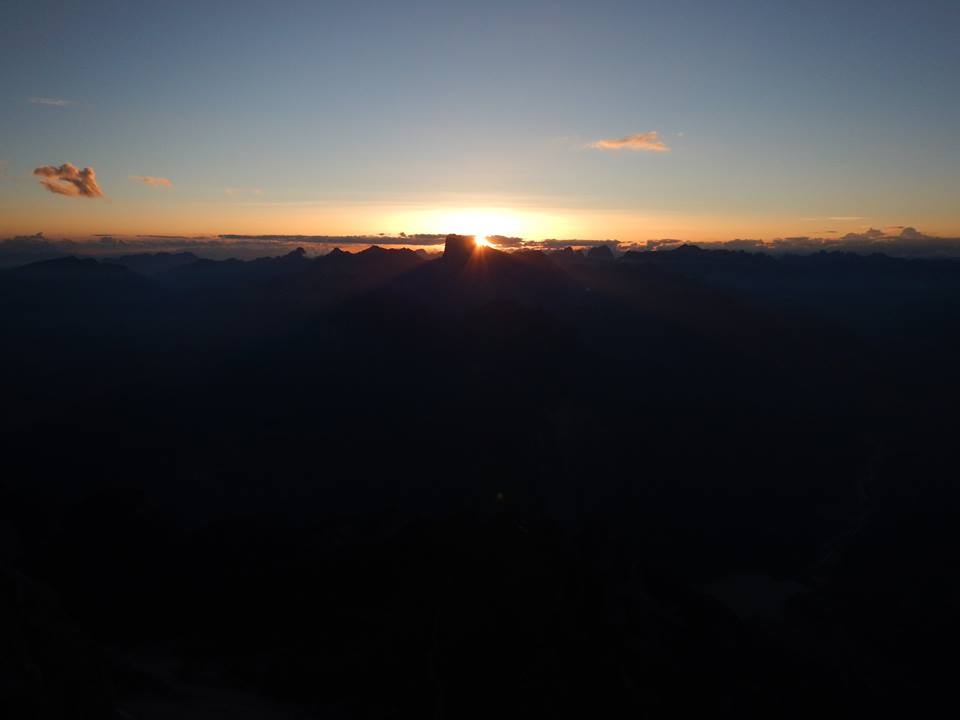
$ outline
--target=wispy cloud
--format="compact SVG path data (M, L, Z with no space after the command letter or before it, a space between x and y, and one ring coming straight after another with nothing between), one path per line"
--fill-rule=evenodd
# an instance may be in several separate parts
M44 97L29 97L26 101L30 104L57 107L65 107L74 104L74 101L70 100Z
M162 177L136 175L128 176L130 180L140 182L144 184L156 187L171 187L172 183L169 179Z
M410 234L390 235L381 233L374 235L339 236L305 235L287 235L283 234L267 235L221 234L217 236L219 240L235 242L236 241L268 243L285 243L335 245L370 245L374 244L389 245L428 246L442 244L446 238L446 234Z
M581 248L589 248L603 246L608 246L614 249L618 248L621 244L618 240L612 239L603 240L591 239L558 239L553 238L540 241L525 241L524 247L536 247L551 250L561 250L568 247Z
M51 192L56 194L75 197L97 198L103 196L103 192L97 182L95 172L92 167L86 167L81 170L70 163L65 163L60 166L42 166L33 170L33 175L40 177L42 185Z
M670 148L660 137L657 131L642 132L615 139L602 139L591 143L589 147L602 150L624 150L651 152L669 152Z

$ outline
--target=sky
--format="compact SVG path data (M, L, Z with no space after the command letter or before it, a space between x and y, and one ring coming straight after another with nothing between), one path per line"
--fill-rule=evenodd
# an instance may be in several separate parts
M662 237L698 241L797 236L829 237L906 225L934 235L960 237L960 2L932 0L725 0L594 2L363 2L216 2L59 2L4 0L0 13L0 237L41 232L48 236L135 235L459 233L640 242Z

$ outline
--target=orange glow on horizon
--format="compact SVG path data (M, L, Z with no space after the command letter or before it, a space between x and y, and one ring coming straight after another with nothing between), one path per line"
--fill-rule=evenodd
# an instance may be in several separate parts
M475 205L463 197L410 201L281 201L268 195L251 200L225 196L188 198L186 190L143 198L112 194L110 203L42 194L30 185L11 186L0 193L0 239L43 233L46 238L96 242L100 235L110 235L135 244L139 236L168 236L184 243L194 239L217 238L219 234L265 235L391 236L422 234L484 236L493 247L500 247L496 235L533 241L556 239L615 240L625 244L668 238L701 243L746 238L771 240L778 237L805 236L831 239L868 230L912 225L925 234L944 237L960 237L960 229L954 216L941 214L917 220L894 214L827 217L753 213L741 215L675 212L645 208L593 207L551 199L478 197Z
M564 232L554 218L542 212L501 207L462 207L458 208L421 209L402 212L390 218L390 222L400 227L410 228L415 232L464 235L476 237L480 246L479 238L483 238L488 246L496 244L491 238L496 236L538 238L545 232Z

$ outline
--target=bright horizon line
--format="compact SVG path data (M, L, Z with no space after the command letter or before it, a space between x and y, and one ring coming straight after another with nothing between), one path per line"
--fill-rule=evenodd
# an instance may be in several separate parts
M173 234L169 233L96 233L47 235L44 231L6 236L0 233L0 245L19 241L76 245L95 254L108 254L112 251L151 250L159 252L161 248L240 247L283 250L295 245L302 245L322 253L338 246L348 248L378 245L393 248L430 249L442 248L447 236L454 235L490 239L492 248L509 251L523 249L558 250L566 247L583 248L605 245L620 251L674 247L683 244L726 246L740 249L773 250L824 248L841 249L845 246L862 249L888 247L904 250L913 245L923 250L933 246L960 252L960 236L934 234L909 226L898 225L841 234L780 235L772 237L736 237L720 239L693 238L676 236L623 241L617 238L533 237L478 232L322 234L302 233L198 233Z
M938 240L960 239L960 229L936 223L887 222L867 222L867 218L850 218L824 222L815 218L805 218L795 224L790 230L780 231L773 229L774 223L764 223L752 231L738 223L717 223L734 227L710 231L693 227L661 228L645 232L634 228L607 232L576 226L553 228L554 232L539 230L522 221L512 221L503 227L481 221L464 223L444 223L431 227L392 232L378 231L356 231L337 226L325 232L279 229L271 229L269 225L259 225L242 231L235 225L217 231L163 227L151 230L114 229L93 225L93 229L69 229L58 222L52 227L42 227L53 223L19 223L0 229L0 241L40 236L47 240L67 240L77 242L92 242L107 237L134 243L140 240L170 239L187 240L261 240L266 239L325 238L338 239L363 238L444 237L451 234L491 237L519 238L526 242L541 242L551 240L602 242L632 245L665 240L679 240L694 243L725 243L742 240L769 242L802 238L836 242L851 236L898 237L904 230L915 236ZM797 227L805 223L809 228Z
M850 236L866 236L879 233L886 237L895 237L905 230L914 230L927 238L942 240L960 239L960 229L946 228L937 224L903 222L847 225L829 229L818 227L812 229L794 228L782 231L760 228L740 232L704 231L671 232L668 228L661 232L577 232L575 228L568 232L506 232L455 227L443 229L420 229L404 232L407 237L429 236L442 237L452 234L491 237L519 238L527 242L540 242L549 240L598 241L628 245L665 240L679 240L698 243L723 243L741 240L772 242L780 240L802 238L838 241ZM64 240L86 242L108 237L133 243L142 239L175 239L198 240L230 239L237 240L316 238L346 239L351 238L403 238L402 232L352 231L337 228L329 231L287 230L274 231L263 228L251 228L247 231L232 227L219 231L187 229L131 230L114 230L99 228L95 231L66 229L61 227L45 228L42 222L28 226L21 225L0 229L0 241L40 236L47 240Z

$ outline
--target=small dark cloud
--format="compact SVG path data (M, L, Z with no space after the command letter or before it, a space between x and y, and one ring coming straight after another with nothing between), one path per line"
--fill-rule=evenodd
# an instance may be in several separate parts
M86 167L81 170L70 163L66 163L58 167L54 166L42 166L33 170L33 174L41 178L41 184L49 191L56 194L74 197L96 198L102 197L103 193L97 182L95 172L92 167Z

